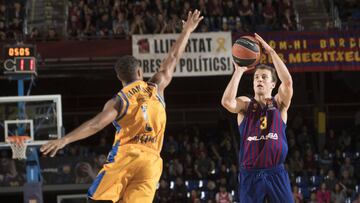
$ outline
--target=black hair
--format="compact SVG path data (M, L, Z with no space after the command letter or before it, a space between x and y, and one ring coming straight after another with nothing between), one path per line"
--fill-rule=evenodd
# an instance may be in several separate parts
M136 73L137 69L140 65L140 61L134 57L130 55L127 55L120 57L116 63L115 68L116 73L118 78L122 81L126 82L130 82L136 80Z

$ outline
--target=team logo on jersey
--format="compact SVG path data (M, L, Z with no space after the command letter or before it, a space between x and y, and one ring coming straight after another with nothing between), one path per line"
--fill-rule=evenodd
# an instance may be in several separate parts
M252 112L256 112L257 108L258 108L258 104L256 103L254 103L253 107Z
M146 104L144 104L140 106L142 107L141 108L143 113L143 117L146 122L145 129L145 131L150 132L153 130L153 129L149 123L147 122L149 122L147 108L148 108Z
M273 100L270 98L271 99L266 99L266 104L269 110L274 110L275 108L273 104Z
M139 135L135 135L131 140L131 142L136 143L145 144L149 142L152 143L156 143L157 141L157 136L154 137L148 134L141 134Z
M274 140L278 140L278 136L277 133L268 133L267 135L253 136L249 136L247 139L247 141L255 141L266 140L270 140L270 139Z

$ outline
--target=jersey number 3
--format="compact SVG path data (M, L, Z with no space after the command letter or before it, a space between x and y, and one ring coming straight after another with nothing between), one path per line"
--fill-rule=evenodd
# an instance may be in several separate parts
M266 116L262 116L261 118L260 116L260 129L263 130L267 128L267 117Z

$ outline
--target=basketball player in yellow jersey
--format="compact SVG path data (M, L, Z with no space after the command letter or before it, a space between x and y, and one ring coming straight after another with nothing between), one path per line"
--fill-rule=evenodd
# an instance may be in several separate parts
M187 20L183 22L183 30L160 67L159 71L147 82L143 82L143 73L138 60L131 56L124 56L120 58L115 66L117 76L123 85L123 89L112 99L105 104L103 111L62 138L58 140L51 141L43 145L40 150L45 154L55 155L58 150L73 142L90 136L96 133L112 122L117 129L112 150L109 154L107 161L89 189L88 194L89 202L112 202L135 203L151 203L153 199L156 189L156 185L162 173L162 160L160 156L163 140L166 120L165 105L163 98L164 89L168 86L172 78L175 66L183 53L190 35L196 28L198 24L203 18L197 9L193 13L189 12Z

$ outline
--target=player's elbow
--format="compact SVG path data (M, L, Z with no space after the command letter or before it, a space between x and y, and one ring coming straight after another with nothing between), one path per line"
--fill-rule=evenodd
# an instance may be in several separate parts
M228 99L224 98L222 98L221 103L222 106L226 108L226 107L230 105L229 103L230 103Z
M234 113L232 112L234 112L233 103L231 100L224 98L221 100L221 105L230 112Z

